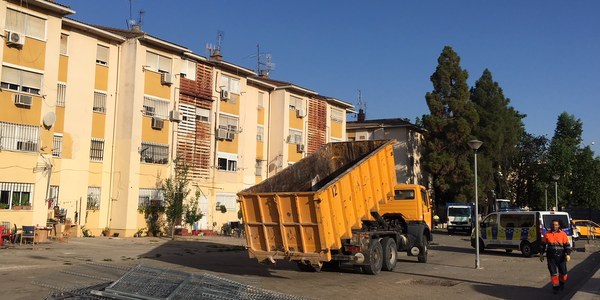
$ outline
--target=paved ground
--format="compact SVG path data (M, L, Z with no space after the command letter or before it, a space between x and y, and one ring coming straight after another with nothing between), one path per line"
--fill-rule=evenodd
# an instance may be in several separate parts
M535 258L525 258L516 252L509 254L499 250L484 251L481 256L482 270L474 269L474 249L470 248L469 236L449 236L443 231L435 236L427 264L416 263L416 258L401 255L396 269L392 272L384 272L376 276L359 274L350 269L312 273L299 272L294 264L283 262L273 266L262 265L250 259L243 247L244 240L225 237L204 237L182 238L175 241L157 238L72 238L66 243L56 243L0 249L0 281L3 285L1 299L42 299L55 289L70 289L117 279L132 266L141 264L195 273L209 273L259 287L294 295L325 299L341 299L351 297L411 297L415 299L529 299L537 297L546 297L558 299L570 299L584 284L600 278L588 279L600 268L600 252L575 252L569 266L569 283L565 291L558 296L552 295L546 265ZM587 299L600 298L593 290ZM577 247L583 247L584 241L579 241Z

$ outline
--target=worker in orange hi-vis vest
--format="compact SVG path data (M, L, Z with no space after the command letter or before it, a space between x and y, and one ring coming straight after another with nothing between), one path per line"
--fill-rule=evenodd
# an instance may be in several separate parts
M564 289L565 283L567 280L567 263L570 259L571 249L567 234L560 229L560 225L558 220L553 220L551 224L551 230L546 232L541 241L540 260L542 263L544 259L544 255L546 253L548 269L550 273L553 290L555 294Z

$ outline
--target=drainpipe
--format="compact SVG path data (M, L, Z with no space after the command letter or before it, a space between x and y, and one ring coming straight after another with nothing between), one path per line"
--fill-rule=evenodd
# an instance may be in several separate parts
M113 182L114 178L114 163L116 135L117 122L117 118L119 91L119 87L120 63L121 45L117 45L117 66L116 83L114 100L113 125L111 155L109 187L109 203L108 207L106 223L110 229L111 225L111 216L113 201L113 190L114 186ZM114 201L118 200L115 197ZM81 215L79 218L81 219Z

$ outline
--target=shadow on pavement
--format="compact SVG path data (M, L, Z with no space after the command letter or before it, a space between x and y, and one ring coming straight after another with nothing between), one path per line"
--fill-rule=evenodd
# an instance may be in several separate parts
M266 277L275 277L287 279L288 278L272 274L274 270L290 269L297 270L295 265L288 262L279 262L275 265L266 265L258 263L255 259L250 259L247 250L242 246L231 245L200 241L191 241L173 240L160 245L140 257L148 259L159 261L207 271L237 275L250 275Z

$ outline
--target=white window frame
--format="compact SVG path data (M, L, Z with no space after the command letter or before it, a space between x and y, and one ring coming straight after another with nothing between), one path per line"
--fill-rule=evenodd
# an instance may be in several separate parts
M303 131L302 131L295 129L291 129L290 127L289 132L288 143L298 145L303 144Z
M92 186L88 186L88 189L86 201L86 209L89 210L97 210L100 208L101 200L101 187Z
M62 33L61 32L60 41L60 47L59 54L64 56L68 56L69 40L69 35ZM65 41L64 50L63 47L63 39Z
M218 171L231 172L236 172L238 169L237 165L238 161L238 156L237 154L222 152L218 152L217 155L217 164L216 168ZM222 162L226 163L225 164L224 168L220 167Z
M107 93L103 91L94 91L93 106L93 112L105 114L106 113Z
M216 193L215 200L216 198L216 209L218 210L220 207L220 205L224 205L228 212L237 212L237 199L236 194L230 193Z
M222 90L226 90L234 94L241 94L240 85L240 79L235 77L230 76L225 74L221 74L220 82L220 86Z
M65 107L66 101L66 93L67 85L64 83L59 83L61 82L57 83L57 100L56 105L60 107Z
M2 78L0 81L0 88L10 90L16 92L29 94L34 95L42 95L43 79L43 73L24 69L6 65L2 65ZM26 77L30 77L33 76L39 76L38 85L31 85L24 82ZM18 72L18 80L14 80L6 77L7 69L12 69Z
M257 141L264 142L264 126L262 125L257 125Z
M239 128L239 117L227 114L225 114L221 113L220 115L219 113L219 128L221 129L225 129L230 132L236 133L237 135Z
M40 136L40 126L27 125L4 122L0 122L0 150L31 152L38 152Z
M109 65L110 57L110 48L106 46L98 44L97 43L96 63L98 65L104 66L108 66ZM102 57L101 54L103 54L102 51L106 51L106 57Z
M210 110L205 108L197 107L196 110L196 120L200 122L210 123ZM197 113L200 112L200 114Z
M265 93L263 92L258 92L258 100L257 98L258 104L258 109L263 109L264 107L264 99Z
M303 109L304 107L304 101L302 98L295 96L290 95L289 100L289 108L290 110L299 111Z
M146 95L144 97L144 101L142 109L144 115L151 117L157 117L164 120L168 119L169 109L170 101Z
M140 188L139 193L138 208L143 208L148 207L151 201L159 201L161 207L162 206L164 205L164 190L160 189L152 188Z
M59 158L62 157L63 139L63 134L61 133L54 133L53 138L52 156L55 157Z
M47 37L47 19L39 16L34 15L15 9L11 8L7 8L5 16L5 30L10 31L18 32L28 37L38 40L42 41L46 41ZM31 33L31 27L29 23L29 18L35 18L41 20L43 23L44 31L43 36L38 36ZM22 18L22 20L16 22L17 24L21 23L21 28L12 27L9 23L10 13L9 11L13 11L17 14L17 18ZM19 27L19 25L16 26Z
M49 199L47 199L49 203L49 207L51 207L51 208L58 205L59 195L60 190L59 186L54 185L50 185L49 194Z
M189 60L182 60L181 67L181 72L180 72L183 76L184 78L195 81L196 79L197 68L197 64L195 61Z
M150 51L146 51L146 64L145 66L146 70L149 70L160 73L172 73L172 66L173 62L172 58ZM163 68L168 65L168 69Z
M0 182L0 203L9 206L0 209L1 210L13 210L13 197L15 197L16 193L19 193L18 206L28 206L33 207L33 199L34 201L33 193L33 189L34 185L30 183L4 182ZM24 194L28 196L28 205L22 205L25 203L22 203ZM7 200L6 204L2 202L3 197Z
M333 122L343 123L344 119L344 111L339 109L333 108L331 108L331 115L330 117Z

